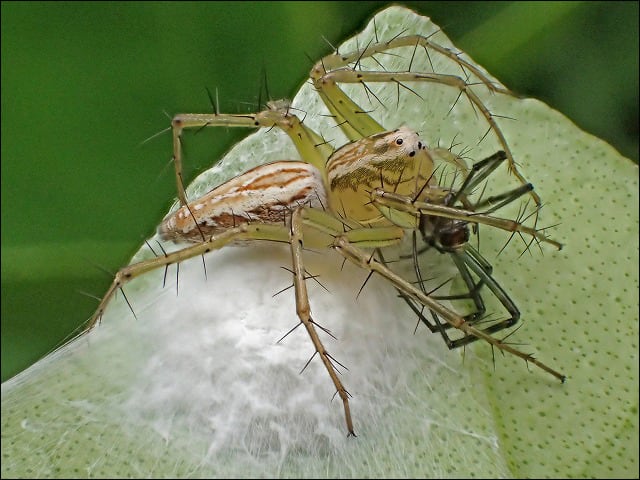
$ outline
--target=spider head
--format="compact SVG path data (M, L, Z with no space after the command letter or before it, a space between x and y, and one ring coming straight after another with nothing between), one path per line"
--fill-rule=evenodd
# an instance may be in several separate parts
M380 212L371 202L371 192L377 188L403 195L410 195L416 191L416 186L424 184L433 172L433 161L426 146L415 131L403 126L396 130L381 132L349 143L335 151L327 161L326 169L332 203L336 209L348 217L363 223L378 222L381 218Z
M420 216L420 231L424 240L441 252L450 252L458 250L466 245L470 239L470 234L468 222L455 219L426 215Z

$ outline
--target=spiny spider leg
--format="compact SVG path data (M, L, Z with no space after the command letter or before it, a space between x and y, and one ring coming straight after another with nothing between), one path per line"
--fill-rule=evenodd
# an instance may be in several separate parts
M302 252L303 244L303 220L301 216L301 209L296 209L293 213L291 222L290 237L293 271L293 277L295 289L296 308L297 314L301 321L304 325L330 377L336 388L338 394L342 400L344 409L345 419L347 426L348 434L355 436L348 399L349 395L339 378L332 362L332 357L328 354L317 333L314 327L314 322L311 316L311 312L306 285L305 272L303 264Z
M467 288L466 293L462 293L453 295L436 295L435 293L447 283L449 283L452 279L446 281L429 291L426 290L424 281L418 280L412 283L419 286L421 291L438 301L447 300L451 301L456 300L473 301L475 308L474 312L466 313L463 317L470 325L474 325L484 314L486 310L480 291L482 283L475 284L472 279L466 267L456 264L465 283ZM453 326L448 323L442 323L434 312L430 311L433 321L432 323L424 314L425 306L420 306L410 297L400 290L396 289L400 297L404 300L417 316L419 321L423 323L432 333L440 333L449 349L456 348L446 331ZM381 263L390 268L380 251L378 257Z
M408 296L430 310L467 335L474 336L486 341L494 347L505 352L510 353L538 367L564 382L567 378L562 374L536 359L533 355L524 353L483 331L479 330L468 323L460 316L417 288L389 269L382 263L353 245L344 234L336 238L333 248L346 258L355 264L365 269L372 270L381 275Z
M471 254L474 260L480 265L484 272L484 276L478 276L478 280L474 281L464 259L459 255L450 255L465 285L464 292L447 295L438 295L433 290L428 292L419 278L415 283L425 293L435 300L440 301L473 301L473 310L461 313L462 305L458 308L458 303L454 303L455 309L469 325L475 325L485 320L486 307L481 294L482 288L485 283L485 276L491 276L492 267L474 248L467 244L463 249L475 252ZM425 316L424 307L419 305L410 297L398 290L399 295L409 306L424 325L433 333L440 333L449 349L453 349L477 340L475 336L466 336L461 339L451 339L447 331L453 328L451 324L442 322L434 312L430 311L432 320ZM510 313L512 309L518 310L505 293L507 299L505 307ZM380 253L379 258L382 263L389 267L383 256ZM508 328L509 324L505 321L502 328ZM491 332L501 329L496 329Z
M197 243L177 251L126 266L117 272L113 281L107 292L103 297L96 311L85 325L85 332L90 331L101 319L107 306L118 291L123 289L125 285L134 279L150 271L163 267L179 263L190 258L201 255L220 248L233 242L243 240L269 240L279 242L289 242L288 236L281 226L258 223L250 224L245 223L211 236L205 241Z
M463 221L467 223L474 223L492 226L510 232L517 232L531 236L540 242L548 243L555 246L558 250L562 249L562 244L550 238L540 229L528 227L517 221L488 215L467 210L424 202L413 201L411 198L377 188L372 191L373 203L383 209L389 209L407 213L419 217L423 215Z
M266 109L257 113L243 114L179 114L174 116L172 121L173 141L173 158L175 169L178 195L181 205L187 205L187 199L183 184L182 164L181 155L182 133L184 129L221 126L232 127L259 128L280 128L287 134L304 160L314 166L325 176L325 162L334 149L311 129L307 128L297 116L291 113L289 102L284 100L268 102Z
M422 277L420 263L418 257L420 253L416 242L416 231L411 232L413 236L412 249L412 261L416 278L414 284L418 285L423 292L430 295L435 299L440 300L471 300L474 304L475 310L464 315L465 320L473 325L486 311L484 303L480 293L483 283L482 279L476 284L464 262L460 262L457 257L452 257L462 279L466 286L466 293L461 293L453 295L438 295L434 293L444 285L437 286L436 290L427 291L425 287L426 282ZM449 324L442 325L439 321L437 326L433 325L420 313L419 317L427 326L432 332L439 331L443 334L443 338L449 346L450 340L442 330L444 328L450 328ZM490 273L492 269L491 265L484 259L483 265ZM407 296L402 296L410 305L415 312L416 308ZM386 264L380 251L378 257Z
M310 73L310 77L321 98L346 134L352 141L383 131L383 127L369 116L366 111L341 90L338 83L360 84L382 104L365 83L370 82L379 82L394 83L419 96L416 92L404 84L411 82L430 82L451 87L457 90L468 99L473 108L481 112L489 127L497 139L508 161L509 170L523 185L528 182L518 170L510 148L503 133L495 119L496 115L490 112L481 99L474 91L471 84L460 76L433 72L390 71L380 71L356 70L362 59L397 48L422 46L427 54L431 50L448 58L460 66L465 77L470 72L477 78L477 82L491 92L512 95L507 89L497 86L481 71L452 50L434 43L427 37L416 35L396 36L390 41L371 44L364 48L347 54L335 53L324 57L314 65ZM532 190L530 194L537 205L541 205L541 198Z

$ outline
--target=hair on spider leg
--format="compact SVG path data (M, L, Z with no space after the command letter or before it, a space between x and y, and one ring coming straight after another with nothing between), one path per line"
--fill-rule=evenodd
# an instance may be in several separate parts
M141 141L137 146L140 147L146 144L168 132L171 131L171 126L169 126L153 134L147 138ZM164 111L163 112L167 117L171 118L168 112Z
M311 319L310 323L316 326L324 332L335 340L339 340L330 330ZM299 321L289 330L281 337L277 341L276 343L281 343L286 337L292 333L299 327L304 324L302 321ZM300 372L301 373L306 368L306 364ZM319 352L315 351L314 355Z
M359 82L362 86L369 102L371 104L372 104L371 100L371 96L373 96L382 107L383 107L386 111L387 107L373 91L364 81L360 81L362 82Z
M321 287L327 292L330 293L329 289L322 283L318 279L321 275L313 275L305 269L305 275L304 280L312 279ZM294 287L294 283L280 290L271 296L274 297ZM294 274L294 270L285 266L280 266L280 268L287 271L292 274Z
M362 70L361 64L360 64L362 59L365 55L367 50L373 43L373 39L372 38L362 50L358 45L358 39L356 39L356 50L360 51L360 54L351 68L354 70L358 69Z
M345 370L348 371L349 369L344 364L340 362L328 352L325 351L325 354L329 359L333 366L336 370L338 373L342 373L335 367L335 363L341 367ZM330 333L328 331L321 326L316 323L316 322L312 321L312 323L328 333Z
M441 138L437 138L435 142L436 147L434 149L437 151L443 150L447 150L453 155L455 155L461 158L468 158L464 155L472 151L472 147L466 145L461 142L456 143L456 140L461 132L456 132L449 143L446 147L440 147ZM463 144L463 148L460 153L457 154L453 153L453 149ZM424 132L418 132L423 136Z
M520 346L529 345L522 342L506 342L505 340L514 334L524 326L524 323L521 323L510 332L498 341L502 345ZM495 371L496 368L495 349L493 344L491 346L492 364ZM535 357L533 353L527 354L527 358L525 358L525 362L529 371L529 362L535 359ZM567 378L564 376L562 376L561 381L563 384ZM503 350L499 350L504 358L505 355Z
M409 64L406 70L407 72L411 72L414 60L415 60L415 57L418 50L419 42L416 40L410 59ZM429 60L430 62L430 57Z
M262 95L263 91L264 91L267 100L264 103L264 105L268 105L272 99L269 91L268 82L268 78L265 65L261 66L260 83L258 90L258 96L257 109L263 108L263 103Z
M324 35L321 35L321 37L331 49L334 53L335 55L339 55L338 47L334 46L330 41L331 40L327 39ZM314 61L313 59L309 57L310 60L313 65Z
M401 87L408 91L412 93L419 98L424 101L425 99L413 89L409 87L400 81L394 80L395 85L396 83L397 89L397 93L396 108L399 108L400 102L400 87Z
M121 284L116 284L111 286L114 291L116 295L119 290L122 295L129 309L137 321L137 316L130 302L125 293ZM90 259L86 258L85 261L86 261L102 272L107 274L112 280L116 275L112 271L97 263ZM95 295L83 292L78 292L95 299L102 303L103 297L99 297ZM103 311L99 311L98 314L97 322L101 322ZM85 328L83 324L81 327L84 329ZM85 332L84 330L81 334ZM94 312L94 316L96 315Z
M362 284L356 295L356 300L358 299L364 288L367 283L372 276L374 272L372 271L370 271Z

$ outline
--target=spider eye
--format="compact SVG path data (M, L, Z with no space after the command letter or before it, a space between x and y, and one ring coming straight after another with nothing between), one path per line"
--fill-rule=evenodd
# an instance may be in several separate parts
M402 145L403 141L403 139L402 138L398 138L397 140L396 138L396 144L398 145Z
M409 157L411 157L415 156L416 151L415 153L415 151L411 151L409 154Z

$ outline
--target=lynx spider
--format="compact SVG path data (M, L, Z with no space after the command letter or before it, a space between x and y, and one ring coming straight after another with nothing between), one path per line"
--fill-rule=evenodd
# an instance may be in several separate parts
M311 314L306 285L302 252L304 248L331 248L353 263L388 280L431 328L441 333L451 348L479 339L504 352L510 353L564 381L564 375L490 334L514 323L519 314L507 295L491 277L491 267L469 247L468 225L488 225L560 247L540 230L523 225L520 218L513 220L491 216L495 210L524 194L530 194L539 207L540 199L517 169L507 142L495 119L465 79L450 75L405 71L368 71L361 68L361 61L403 47L419 49L446 57L480 80L482 87L499 94L510 94L505 88L494 86L480 70L453 51L419 35L399 35L388 41L377 41L347 54L336 51L317 62L310 71L310 80L336 123L351 142L335 150L293 113L288 100L272 101L261 112L247 114L202 114L178 114L172 120L173 156L180 207L164 219L158 230L162 239L192 243L183 249L124 267L119 271L86 327L87 332L98 323L111 299L129 281L149 271L174 264L236 242L264 240L290 243L297 315L304 326L342 401L348 435L355 435L349 404L349 395L337 374L333 358L324 347ZM414 93L406 82L429 82L457 89L488 124L488 130L497 138L502 150L467 171L463 160L447 151L427 148L416 132L405 126L389 132L346 95L337 83L359 83L374 97L366 82L390 82ZM181 136L184 129L210 127L281 128L290 138L302 159L269 163L252 169L211 190L208 194L188 202L182 180ZM506 307L515 311L510 323L483 330L475 326L477 317L464 316L445 305L419 285L414 285L390 269L382 255L382 248L398 244L408 232L419 232L443 252L451 253L457 263L473 266L481 282L467 282L470 290L478 290L485 283ZM523 186L474 204L467 200L467 195L503 161ZM467 173L459 190L439 185L434 174L434 158L443 159ZM465 335L459 343L449 341L444 328L459 329ZM435 320L432 324L421 314L426 308Z

